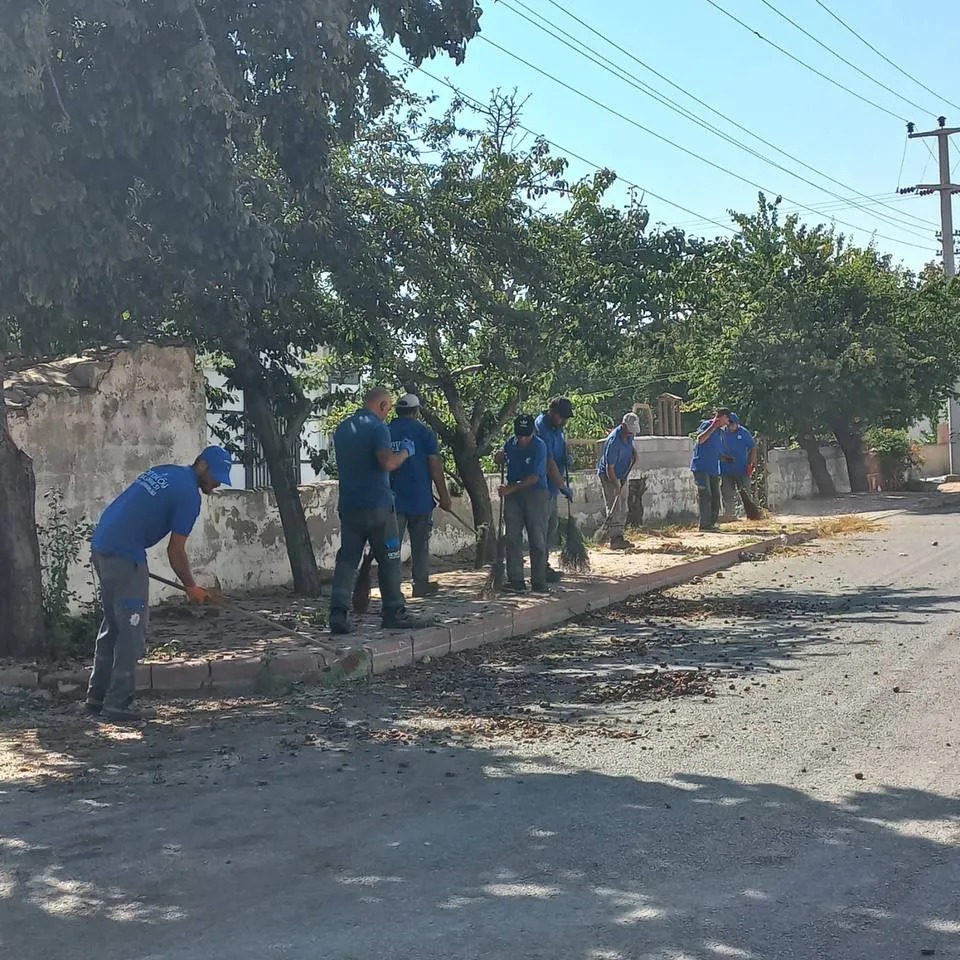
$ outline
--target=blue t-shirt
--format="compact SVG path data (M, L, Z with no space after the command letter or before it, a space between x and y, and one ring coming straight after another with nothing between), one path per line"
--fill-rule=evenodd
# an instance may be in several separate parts
M362 408L338 425L333 438L337 468L339 475L339 508L344 509L374 509L392 506L394 501L388 473L382 468L377 455L378 451L391 448L391 436L387 425L372 412Z
M189 536L199 515L201 504L201 493L196 473L191 466L163 465L150 468L108 506L102 515L93 534L92 547L97 553L115 555L139 563L146 563L146 549L153 546L170 533Z
M720 469L721 475L728 475L741 476L745 475L749 459L749 451L755 447L756 443L751 433L745 428L741 426L737 431L732 433L727 430L722 430L722 451L724 455L732 456L736 459L732 463L721 460Z
M567 465L567 457L565 435L563 427L554 427L550 420L549 412L543 412L536 418L535 423L537 434L546 446L548 459L552 459L556 464L561 477L565 476ZM549 492L554 496L558 496L560 488L555 486L548 472L547 476Z
M438 455L438 447L435 435L423 422L413 417L398 417L391 422L389 429L395 451L399 451L399 441L406 439L412 440L415 446L415 453L400 467L391 473L390 482L395 496L397 512L410 515L427 515L434 511L433 486L427 457Z
M547 455L547 447L539 437L533 436L530 443L521 448L516 437L511 437L505 445L504 449L507 469L506 476L508 483L516 483L524 480L532 474L537 474L538 482L531 487L535 489L548 489L546 470Z
M612 465L616 476L622 483L627 477L633 464L634 448L633 439L630 435L625 441L622 436L621 427L617 427L607 436L598 465L598 477L606 478L608 465Z
M690 469L694 472L700 472L715 476L720 476L720 458L723 440L722 435L724 429L718 428L706 442L701 443L695 442L694 451ZM698 435L710 426L711 421L703 421L697 429Z

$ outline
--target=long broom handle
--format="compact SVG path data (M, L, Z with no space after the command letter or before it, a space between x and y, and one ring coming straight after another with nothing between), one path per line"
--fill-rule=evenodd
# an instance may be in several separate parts
M629 481L629 473L627 477L621 484L618 493L614 501L597 531L596 535L599 535L607 526L612 517L614 512Z

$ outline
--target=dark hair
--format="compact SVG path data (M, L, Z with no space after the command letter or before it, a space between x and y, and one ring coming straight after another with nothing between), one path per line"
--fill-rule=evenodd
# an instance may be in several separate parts
M419 410L419 407L407 407L399 405L395 407L395 411L398 416L405 417L412 417L416 416Z
M724 407L717 407L715 416L730 416L732 412L730 408Z
M559 396L555 396L549 400L548 410L556 413L560 416L566 418L571 418L574 414L574 408L572 403L567 397Z

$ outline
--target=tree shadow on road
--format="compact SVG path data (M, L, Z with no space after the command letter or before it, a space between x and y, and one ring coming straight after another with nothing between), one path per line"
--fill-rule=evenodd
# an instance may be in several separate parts
M931 792L878 787L826 802L798 787L683 774L662 782L559 767L550 756L524 760L476 748L430 752L405 745L370 743L331 750L300 749L294 761L257 777L254 757L222 773L216 787L193 776L177 791L167 783L127 782L114 793L80 791L70 799L53 787L5 823L0 840L3 886L0 945L6 958L151 957L209 958L316 957L333 960L373 957L439 960L580 958L584 960L743 957L757 960L910 957L932 948L945 957L960 949L955 903L958 875L954 844L960 800ZM186 778L190 765L165 775Z

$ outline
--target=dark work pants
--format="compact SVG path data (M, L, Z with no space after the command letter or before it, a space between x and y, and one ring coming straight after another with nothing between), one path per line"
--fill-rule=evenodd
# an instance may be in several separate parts
M127 709L135 698L135 671L137 662L144 654L149 611L148 597L149 589L148 569L145 563L137 563L126 558L92 552L92 564L100 584L103 618L96 642L93 670L89 682L87 697L91 702L100 703L108 709Z
M721 477L701 472L694 472L693 476L697 489L700 528L712 527L716 525L720 515L721 501Z
M546 538L550 503L553 499L547 490L536 488L529 488L520 492L508 495L504 500L505 535L507 579L514 584L524 583L523 538L525 530L530 549L531 579L535 587L546 586L547 560Z
M378 574L384 620L389 620L406 608L401 589L400 540L394 507L381 508L344 510L340 512L341 544L336 556L330 603L331 617L345 617L352 604L352 594L359 565L363 555L364 547L368 543L378 566Z
M737 506L739 497L742 496L746 502L752 503L751 487L750 480L746 475L738 475L726 474L721 477L721 491L724 517L728 519L735 519L737 515Z
M398 538L402 544L405 533L409 532L411 547L412 580L415 586L425 586L429 583L430 563L430 541L433 525L433 514L418 515L414 514L397 513Z

